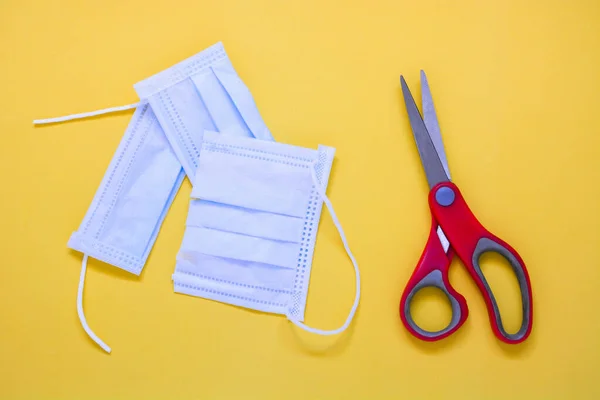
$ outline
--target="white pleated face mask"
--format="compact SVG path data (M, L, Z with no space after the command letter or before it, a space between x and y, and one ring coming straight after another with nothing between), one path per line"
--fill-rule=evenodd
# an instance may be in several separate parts
M92 257L120 268L136 275L140 274L154 243L163 220L184 178L184 171L192 177L195 172L204 129L220 130L225 129L235 135L272 140L271 135L261 118L250 93L233 68L220 42L188 59L135 85L142 101L136 104L63 117L33 121L37 124L59 122L133 108L137 108L105 175L79 228L70 238L67 246L84 254L78 294L78 313L84 329L104 350L110 352L110 348L88 327L83 311L82 298L88 256Z
M176 269L173 278L175 291L261 311L286 315L293 323L311 332L327 335L340 333L348 327L359 303L360 283L358 267L331 204L325 194L335 150L321 145L317 150L205 131L203 143L199 147L198 169L195 178L184 238L177 258ZM354 266L356 277L356 291L354 303L346 321L339 329L329 331L310 328L303 323L314 248L323 201L327 206L340 235L346 251Z

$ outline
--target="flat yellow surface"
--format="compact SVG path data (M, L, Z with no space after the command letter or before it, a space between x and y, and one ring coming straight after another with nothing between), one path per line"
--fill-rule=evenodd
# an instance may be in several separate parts
M599 1L321 1L104 1L100 2L3 0L0 4L0 183L2 199L0 241L0 399L177 399L181 398L238 399L600 399L600 268L598 252L600 245L600 5ZM361 306L351 330L338 337L318 337L298 330L284 318L173 293L171 275L183 232L191 185L187 179L175 200L141 278L91 260L84 299L87 317L92 328L114 348L109 356L88 339L77 320L75 301L82 255L65 247L70 234L78 227L133 112L129 112L35 129L31 120L135 102L133 84L217 42L222 41L238 73L250 89L268 126L278 141L311 147L324 144L338 148L328 192L360 265L363 279ZM397 80L402 72L419 100L419 69L426 69L435 99L453 177L481 222L520 251L528 266L534 289L535 323L531 338L520 346L504 346L493 336L482 297L459 261L455 260L450 280L469 302L470 316L464 327L450 339L430 345L411 338L398 318L398 301L425 243L430 223L426 185ZM312 326L332 329L343 322L353 297L353 275L328 213L324 211L318 236L306 316ZM485 266L510 328L519 325L519 298L507 265ZM424 326L438 326L449 313L429 297L421 295L419 317Z

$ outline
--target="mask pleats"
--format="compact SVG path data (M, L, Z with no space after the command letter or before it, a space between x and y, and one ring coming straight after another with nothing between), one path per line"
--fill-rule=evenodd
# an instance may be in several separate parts
M308 167L299 163L295 160L275 161L277 168L270 167L273 163L272 158L262 153L245 153L234 148L227 150L205 144L194 186L192 197L199 198L210 201L301 218L305 216L308 200L308 194L311 190L312 183Z
M213 229L193 227L188 227L184 236L183 245L193 246L200 252L210 255L230 258L242 261L247 261L265 263L288 268L294 268L299 249L298 243L271 240Z
M255 103L254 99L246 85L242 81L227 59L227 62L211 66L211 68L217 78L229 96L232 102L235 106L255 138L259 139L272 141L273 137L264 122Z
M260 238L296 243L300 242L304 219L296 217L250 209L199 199L191 199L186 226L195 227L200 227L253 236Z
M252 133L242 117L240 113L219 81L213 72L211 68L200 74L195 75L191 77L199 95L204 101L205 106L217 130L217 131L240 136L253 137Z
M258 263L249 261L241 262L237 260L224 257L216 257L205 254L190 248L180 252L177 257L177 272L195 276L200 279L210 279L240 287L246 286L256 288L263 288L271 290L283 290L290 289L295 275L295 270L270 264ZM282 286L281 282L287 282L287 284Z

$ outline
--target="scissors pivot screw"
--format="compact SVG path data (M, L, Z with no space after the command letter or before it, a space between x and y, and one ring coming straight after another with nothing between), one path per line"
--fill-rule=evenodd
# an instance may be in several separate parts
M447 187L443 187L439 189L438 189L435 195L436 202L442 206L446 207L451 205L454 202L455 198L455 194L453 190L451 188Z

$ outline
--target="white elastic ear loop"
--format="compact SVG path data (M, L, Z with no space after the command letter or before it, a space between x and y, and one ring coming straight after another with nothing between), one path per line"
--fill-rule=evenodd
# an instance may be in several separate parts
M85 331L89 336L93 340L104 350L109 353L111 352L111 348L100 339L91 329L88 325L84 314L83 307L83 296L84 284L86 273L88 256L86 253L83 258L81 271L78 289L77 302L77 310L80 321Z
M99 115L110 113L117 112L139 107L141 105L146 103L143 100L142 102L134 103L126 105L108 108L94 111L76 114L53 118L43 119L37 119L33 121L34 125L54 123L68 121L70 120L86 118Z
M325 203L331 215L333 222L337 229L344 246L346 252L354 267L355 273L355 279L356 285L354 302L346 320L342 326L334 330L323 330L310 327L289 315L287 316L290 321L299 327L309 332L321 335L333 335L338 334L344 331L348 328L354 317L359 303L360 295L360 275L357 262L352 253L340 223L334 211L332 204L326 195L316 176L314 166L313 164L310 169L313 182L317 191L322 199Z

